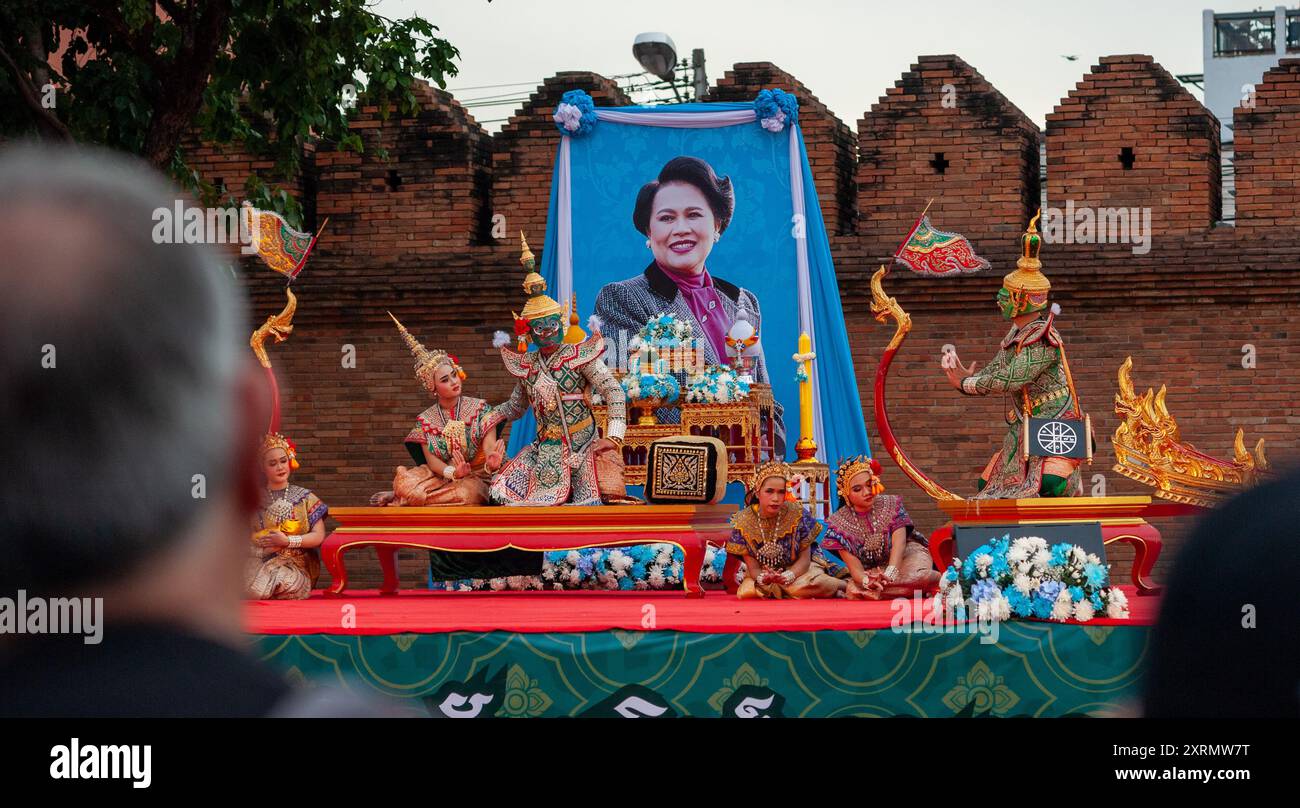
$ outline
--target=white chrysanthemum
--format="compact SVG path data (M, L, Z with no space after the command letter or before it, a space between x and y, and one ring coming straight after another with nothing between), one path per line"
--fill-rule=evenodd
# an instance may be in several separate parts
M647 579L651 585L658 587L663 586L665 581L663 570L658 564L650 566L648 570Z
M1000 593L994 600L996 608L996 618L999 620L1009 620L1011 612L1009 602L1005 596Z
M1050 615L1051 619L1061 621L1069 619L1073 613L1073 602L1067 589L1062 589L1055 601Z
M552 590L563 590L564 588L562 583L557 582L552 584Z
M1017 574L1013 580L1014 587L1023 595L1028 596L1035 587L1035 581L1027 575Z
M489 580L488 585L494 591L500 591L506 589L506 580L503 578L494 578Z
M1111 618L1118 619L1125 619L1129 617L1129 610L1127 600L1123 599L1122 593L1120 593L1120 599L1116 599L1114 595L1119 590L1112 590L1112 595L1106 607L1106 615Z
M1034 566L1041 570L1047 569L1050 565L1050 552L1046 549L1040 549L1035 552L1031 560Z
M1086 558L1088 563L1096 564L1101 565L1101 559L1094 553L1087 553Z
M673 555L669 549L661 552L656 556L655 561L661 566L666 566L672 563Z
M579 570L575 568L576 569L571 570L568 577L570 584L577 585L581 583L581 574Z
M468 592L473 590L472 585L462 583L457 587L458 591Z
M982 575L986 575L993 561L992 555L987 554L981 554L974 559L977 572Z
M576 550L571 550L565 555L565 560L568 564L576 566L580 561L581 557L579 552Z
M1069 559L1072 564L1076 564L1081 566L1088 562L1087 553L1080 547L1076 545L1071 548L1069 555Z
M1007 554L1008 561L1012 564L1018 564L1029 558L1029 549L1018 539L1012 545Z
M671 566L670 578L678 579L681 577L682 569L680 562L674 561Z
M638 580L634 582L634 588L637 590L648 590L650 587L650 583L646 580Z
M1095 610L1092 604L1087 598L1074 605L1074 619L1080 622L1086 622L1092 620L1095 614Z
M632 557L616 549L611 551L608 558L610 568L618 572L625 574L634 564Z
M1032 567L1032 562L1027 559L1019 562L1014 565L1014 568L1016 572L1027 575L1030 574Z
M1033 554L1040 550L1044 550L1048 548L1047 542L1044 538L1035 536L1025 537L1026 546Z

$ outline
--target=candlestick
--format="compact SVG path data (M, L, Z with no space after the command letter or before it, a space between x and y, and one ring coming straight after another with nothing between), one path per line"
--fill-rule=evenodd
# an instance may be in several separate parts
M817 446L813 437L813 395L811 377L811 362L817 357L812 350L811 337L805 332L799 336L797 353L792 357L798 365L800 412L800 438L796 445L797 463L816 462Z

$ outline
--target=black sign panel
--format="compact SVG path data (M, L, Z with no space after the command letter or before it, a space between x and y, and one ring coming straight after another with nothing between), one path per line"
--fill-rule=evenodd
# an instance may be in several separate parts
M1062 542L1077 545L1087 552L1097 554L1104 566L1106 558L1100 522L1082 523L1053 523L994 525L956 525L954 531L955 557L966 560L972 551L988 541L1009 534L1012 540L1027 536L1038 536L1044 538L1050 546Z
M1028 452L1031 457L1045 457L1052 456L1083 459L1087 457L1087 433L1085 421L1080 419L1050 419L1030 418L1028 430Z

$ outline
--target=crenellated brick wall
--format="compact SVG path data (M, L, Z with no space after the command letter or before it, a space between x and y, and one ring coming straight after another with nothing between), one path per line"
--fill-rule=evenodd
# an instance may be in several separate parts
M1300 87L1296 60L1286 60L1258 87L1256 108L1237 114L1239 227L1212 226L1219 205L1218 135L1214 118L1147 56L1104 57L1047 119L1048 199L1051 205L1151 207L1153 213L1150 252L1136 255L1129 244L1046 244L1042 250L1082 401L1094 419L1100 445L1091 475L1103 475L1108 493L1145 493L1110 470L1115 374L1125 356L1134 356L1134 384L1169 388L1168 401L1186 439L1212 454L1228 457L1238 425L1280 464L1299 452L1300 332L1291 320L1300 298L1300 234L1295 230ZM319 143L296 190L330 225L305 273L294 283L300 303L291 340L269 348L283 391L284 428L299 444L303 465L296 478L333 505L359 505L390 482L394 465L410 462L400 441L428 400L413 376L411 359L385 312L393 312L422 342L456 353L469 373L466 393L500 402L512 387L490 342L520 304L517 235L522 228L540 255L558 134L550 116L564 91L583 87L603 106L630 103L613 81L587 71L547 78L498 135L490 136L447 93L423 88L420 115L382 119L362 103L353 121L368 149L362 157ZM870 318L868 278L892 254L929 197L934 225L968 235L995 269L981 276L936 280L894 272L887 288L913 316L914 329L893 367L889 386L892 424L915 462L951 489L965 494L1001 437L1001 402L966 399L948 386L937 364L943 344L954 343L964 361L986 362L1007 327L992 303L1002 275L1014 266L1018 236L1039 200L1039 129L960 57L923 55L861 118L856 137L796 79L768 62L737 64L709 91L708 100L750 100L762 87L782 87L800 98L800 120L831 242L869 434L876 435L871 392L878 357L893 330ZM245 259L245 275L258 322L283 306L283 285L274 274ZM904 494L920 528L929 532L943 522L942 514L887 461L889 490ZM225 149L198 153L203 175L231 180L262 167ZM1155 572L1158 580L1166 571L1187 523L1162 523L1170 549ZM375 564L356 565L360 584L377 582ZM492 216L504 216L504 239L491 239ZM1124 145L1136 156L1129 170L1117 158ZM402 563L413 577L421 563L415 556ZM1253 353L1255 367L1243 367L1243 347ZM938 152L947 163L940 175L932 164ZM1130 556L1114 549L1121 573ZM354 351L355 368L342 363Z

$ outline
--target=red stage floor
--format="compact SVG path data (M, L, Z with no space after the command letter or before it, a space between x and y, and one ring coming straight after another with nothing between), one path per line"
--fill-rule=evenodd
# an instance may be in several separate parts
M895 613L890 602L824 601L741 601L720 591L709 591L704 598L689 599L676 592L527 592L459 593L412 590L393 596L381 596L374 590L362 590L340 598L324 598L319 592L303 601L251 601L246 605L245 630L251 634L377 634L505 631L531 633L589 632L616 629L643 631L652 617L654 629L712 633L829 630L865 630L889 628ZM1154 623L1160 600L1158 596L1138 596L1132 586L1123 586L1132 610L1130 620L1097 619L1088 625L1149 625Z

